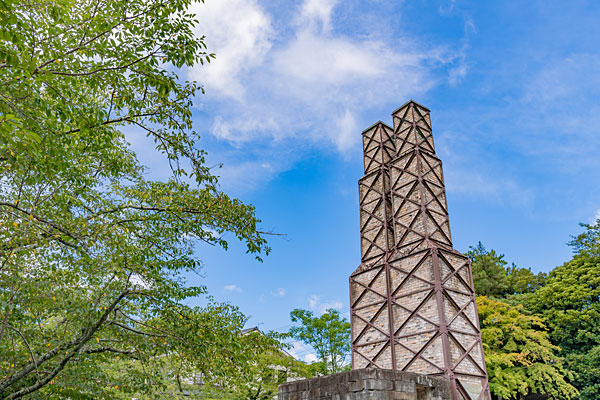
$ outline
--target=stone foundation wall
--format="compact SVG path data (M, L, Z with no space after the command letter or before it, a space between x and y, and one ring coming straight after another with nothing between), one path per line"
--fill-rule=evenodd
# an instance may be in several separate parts
M369 369L361 369L305 380L286 383L279 386L278 400L360 400L364 399L381 400L451 400L451 388L450 383L446 378L427 376L413 373L371 368Z

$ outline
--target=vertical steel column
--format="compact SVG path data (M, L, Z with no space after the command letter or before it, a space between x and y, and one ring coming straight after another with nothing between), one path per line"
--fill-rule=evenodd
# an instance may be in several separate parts
M392 289L390 277L389 253L394 244L389 242L389 224L390 216L387 215L387 207L385 207L386 213L384 221L384 229L386 233L386 246L387 250L384 259L384 267L386 283L387 306L388 320L389 342L391 357L391 369L396 370L395 346L394 333L393 313L392 308ZM383 135L383 127L380 122L379 130L380 138L380 148L383 153L383 144L384 140ZM389 175L388 165L384 163L381 166L381 175ZM386 195L390 194L390 188L386 186L386 180L384 179L383 184ZM385 200L387 204L387 196Z

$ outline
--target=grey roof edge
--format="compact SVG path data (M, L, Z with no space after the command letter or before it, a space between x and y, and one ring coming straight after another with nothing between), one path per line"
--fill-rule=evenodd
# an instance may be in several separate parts
M415 101L411 99L405 103L392 112L392 116L393 115L403 108L407 105L411 103L412 103L430 112L430 109Z
M363 130L361 134L365 134L366 132L370 130L376 126L380 124L382 124L388 128L390 129L394 129L392 127L385 123L380 120L376 122L367 128Z

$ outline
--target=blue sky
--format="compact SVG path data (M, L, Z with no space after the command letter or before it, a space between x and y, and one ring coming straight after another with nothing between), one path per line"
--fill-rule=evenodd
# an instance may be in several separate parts
M212 64L183 71L183 76L203 84L207 93L196 100L194 112L196 130L202 134L201 146L209 152L209 164L225 164L214 173L221 176L221 189L255 205L264 229L287 235L270 239L273 252L262 264L245 254L242 246L233 244L228 252L199 246L198 255L204 261L203 277L191 277L190 282L206 284L214 298L238 305L250 318L248 325L283 330L290 326L289 311L295 308L312 309L318 313L331 306L348 315L348 277L359 264L359 242L357 180L362 176L361 131L380 119L391 124L391 112L411 98L431 109L436 149L444 164L454 248L464 252L479 241L505 254L508 261L535 271L548 271L570 258L569 235L579 233L578 222L591 222L600 212L600 1L404 1L311 0L289 1L245 0L210 0L192 7L200 22L195 31L206 36L207 47L218 56ZM156 163L148 151L139 155L157 177L162 175L164 165ZM311 352L297 345L298 357L311 359Z

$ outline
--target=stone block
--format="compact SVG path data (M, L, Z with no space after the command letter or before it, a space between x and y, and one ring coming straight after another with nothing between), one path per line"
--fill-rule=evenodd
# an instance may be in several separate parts
M424 376L419 374L388 370L376 369L360 369L333 375L315 378L308 380L290 382L279 386L278 400L406 400L450 400L451 384L446 378Z
M394 389L394 382L390 380L376 379L368 379L364 381L364 383L365 389L369 390L386 391L390 391Z
M358 381L353 381L349 383L349 391L354 392L360 392L364 390L364 381L362 380L356 380Z
M386 395L387 395L386 400L418 400L416 392L412 393L408 393L395 391L393 392L387 392Z
M409 393L416 393L416 384L413 382L408 382L400 380L395 380L394 382L395 390L396 392Z

